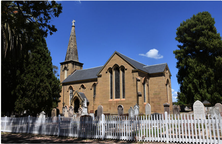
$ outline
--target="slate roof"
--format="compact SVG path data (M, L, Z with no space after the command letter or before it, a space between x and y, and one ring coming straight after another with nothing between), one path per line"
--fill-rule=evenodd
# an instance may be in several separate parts
M88 103L89 102L87 98L84 93L80 92L78 92L79 94L83 99L83 101L85 97Z
M100 67L91 68L89 69L77 70L72 74L65 79L62 83L72 82L86 80L95 79L99 76L97 76L104 66L100 66ZM147 66L128 57L118 52L114 52L113 56L115 53L117 54L127 62L133 67L142 71L146 72L150 74L163 72L164 70L167 65L166 63L162 64L152 65L151 66Z
M101 67L90 68L90 69L77 70L72 74L65 79L62 83L64 83L83 80L93 79L97 78L97 74L101 69L103 66L99 66Z
M147 65L145 65L130 58L118 52L115 52L118 54L125 60L132 65L135 69L139 69L140 70L145 71L143 67L145 66Z
M150 74L163 72L167 64L165 63L161 64L154 65L146 66L142 67L146 70L146 72L150 73Z

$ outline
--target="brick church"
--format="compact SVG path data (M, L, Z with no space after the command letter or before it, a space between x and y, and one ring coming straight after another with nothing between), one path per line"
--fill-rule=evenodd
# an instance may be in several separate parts
M164 113L164 104L168 103L171 111L172 111L172 104L171 81L171 74L168 66L166 63L162 64L152 65L148 66L134 60L116 51L107 59L103 66L90 68L88 69L83 69L83 63L79 62L78 55L74 22L73 20L65 61L60 63L60 79L62 86L60 101L58 107L61 113L64 106L70 107L68 106L74 106L74 112L78 112L78 109L82 106L84 98L86 98L88 107L88 113L95 113L99 105L103 105L103 113L110 114L118 114L118 107L123 108L123 113L127 114L130 107L132 107L136 104L140 105L139 106L139 112L144 115L145 111L145 106L148 102L151 106L151 112Z

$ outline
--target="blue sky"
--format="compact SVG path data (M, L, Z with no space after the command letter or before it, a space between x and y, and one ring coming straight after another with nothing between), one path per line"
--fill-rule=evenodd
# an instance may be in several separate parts
M117 51L133 59L146 65L150 65L163 63L167 63L170 69L172 75L171 80L173 101L176 101L177 91L179 91L179 87L176 76L178 70L176 67L176 60L173 51L177 49L178 42L175 40L176 34L176 30L182 22L190 18L199 12L208 11L215 20L215 26L217 29L218 33L222 34L222 2L176 2L146 1L140 2L126 1L122 2L116 1L104 2L98 1L94 2L78 1L61 1L58 3L62 3L63 10L60 16L51 20L51 23L54 24L58 31L52 35L46 38L48 48L50 49L53 64L60 68L60 62L64 62L73 20L75 20L77 44L79 59L80 62L84 63L83 68L84 69L100 66L104 65L113 53Z

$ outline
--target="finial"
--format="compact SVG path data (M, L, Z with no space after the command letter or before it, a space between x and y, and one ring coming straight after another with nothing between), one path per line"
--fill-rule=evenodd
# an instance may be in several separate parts
M75 26L75 23L74 25L75 21L74 19L72 22L72 26Z

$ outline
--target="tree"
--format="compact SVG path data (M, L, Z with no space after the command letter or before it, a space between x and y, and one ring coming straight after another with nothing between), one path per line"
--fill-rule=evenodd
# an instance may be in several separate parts
M44 38L42 38L35 42L35 49L29 52L28 58L26 63L25 64L26 69L23 73L19 73L19 71L17 71L18 79L17 78L18 85L17 85L15 90L15 94L17 98L15 103L15 107L16 111L21 112L25 111L23 110L28 110L31 115L35 115L40 112L44 111L47 113L49 113L53 107L57 107L57 103L59 102L60 93L61 91L60 82L56 77L53 72L52 61L49 50L48 49L46 45L46 42Z
M54 65L53 66L53 72L56 77L59 77L58 71L58 67Z
M222 67L222 41L220 35L217 31L214 25L215 21L208 12L201 12L187 20L182 22L177 29L176 35L177 35L175 39L180 43L182 43L178 45L179 50L175 50L174 53L177 60L177 65L178 71L177 78L180 85L180 92L178 95L178 102L182 104L193 104L197 100L203 101L207 100L213 105L218 102L222 102L222 79L221 75Z
M47 36L48 32L51 34L57 30L54 25L49 24L52 17L58 17L62 9L61 5L54 1L41 1L21 1L7 2L1 2L2 11L1 16L2 16L1 23L1 44L2 76L2 115L9 111L9 113L15 110L15 103L17 100L17 94L14 92L19 84L20 76L25 73L27 64L28 64L29 54L31 52L35 49L34 42L38 41L39 37L41 39Z

